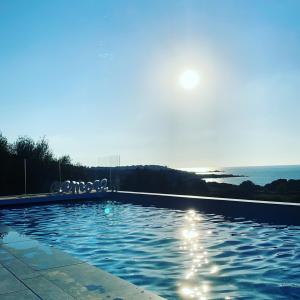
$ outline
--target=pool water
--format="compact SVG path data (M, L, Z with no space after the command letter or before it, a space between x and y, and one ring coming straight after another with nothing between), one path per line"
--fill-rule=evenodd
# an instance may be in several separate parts
M196 210L176 210L153 207L149 207L106 201L104 202L91 202L84 204L58 204L25 208L4 209L0 210L0 222L8 224L19 231L47 244L52 245L135 284L152 291L168 299L300 299L300 226L282 226L258 223L244 219L231 220L220 215L206 214Z

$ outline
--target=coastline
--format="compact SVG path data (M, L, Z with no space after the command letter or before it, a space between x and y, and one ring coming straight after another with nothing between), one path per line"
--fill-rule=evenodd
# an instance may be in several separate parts
M300 180L300 165L265 165L263 166L247 166L225 167L215 167L183 168L179 169L181 170L195 173L199 175L203 176L206 182L213 182L233 184L238 185L242 183L243 181L248 180L252 181L254 184L263 186L272 182L279 179L284 179L291 180L289 179ZM231 174L236 176L226 176ZM215 176L217 175L223 175L221 176Z

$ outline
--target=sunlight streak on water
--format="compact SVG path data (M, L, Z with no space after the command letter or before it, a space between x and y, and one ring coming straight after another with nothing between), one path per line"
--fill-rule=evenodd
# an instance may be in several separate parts
M203 300L208 299L212 284L211 282L205 281L201 277L207 270L207 266L209 263L208 253L200 241L199 236L205 239L208 236L212 234L212 230L200 231L199 228L199 223L202 221L200 216L195 210L188 210L184 218L185 222L183 228L181 236L182 240L181 250L183 250L183 254L189 256L187 269L182 280L180 280L178 284L179 288L179 296L183 299L201 299ZM211 265L209 273L211 274L215 274L219 271L217 265Z

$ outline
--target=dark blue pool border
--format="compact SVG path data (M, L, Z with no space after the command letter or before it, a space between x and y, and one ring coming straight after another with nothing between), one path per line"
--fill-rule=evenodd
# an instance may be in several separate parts
M136 192L120 191L120 192L111 194L110 199L120 202L136 204L148 206L150 205L174 209L197 209L207 213L221 214L227 217L238 218L245 218L257 221L263 223L267 223L287 225L300 225L300 203L280 202L255 200L209 197L197 196L150 193L140 193Z
M61 194L57 193L51 194L44 194L28 195L14 196L0 197L0 207L11 207L31 205L38 205L54 203L61 203L78 201L82 202L83 201L88 201L97 199L98 200L107 197L107 192L92 192L94 193L71 194Z
M106 200L112 200L124 203L128 203L147 206L154 206L175 209L198 209L208 213L221 214L228 217L239 218L247 218L261 222L291 225L300 225L300 203L281 202L254 200L223 198L199 196L164 194L135 192L125 191L119 191L117 192L104 192L85 194L51 194L24 196L5 197L0 198L0 209L6 207L15 207L33 205L42 205L54 203L61 203L86 202Z

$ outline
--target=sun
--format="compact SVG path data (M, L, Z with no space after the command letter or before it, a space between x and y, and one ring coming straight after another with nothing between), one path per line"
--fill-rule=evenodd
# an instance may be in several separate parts
M184 89L189 90L195 89L199 84L200 80L200 78L199 74L196 70L188 69L189 70L185 70L180 76L179 79L179 83Z

